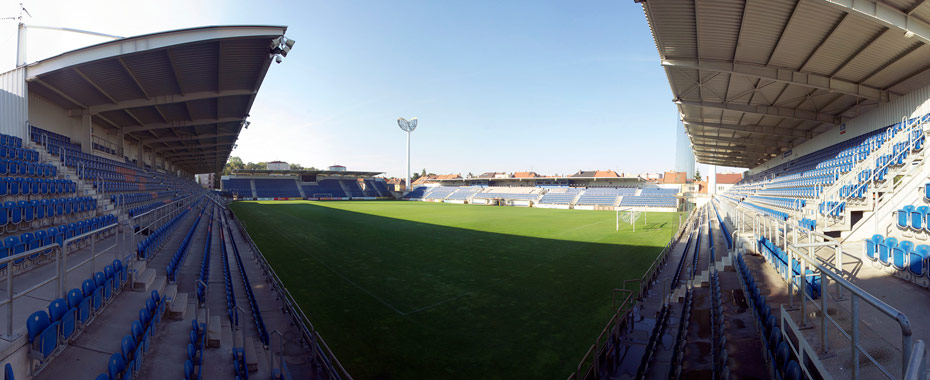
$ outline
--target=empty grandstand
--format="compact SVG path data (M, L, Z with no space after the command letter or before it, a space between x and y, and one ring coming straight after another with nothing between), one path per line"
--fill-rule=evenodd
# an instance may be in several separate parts
M220 171L228 156L271 62L294 43L284 38L285 26L220 26L179 30L118 39L31 63L20 62L16 69L2 74L4 112L0 115L0 226L0 276L6 280L1 349L5 379L95 378L100 379L221 378L230 377L291 378L323 377L339 371L335 360L308 325L303 314L235 220L228 219L225 204L192 181L195 173ZM288 186L259 179L227 181L228 191L243 199L270 193L277 197L300 197L296 180ZM259 303L289 312L283 319L259 307ZM273 289L256 285L258 281L278 281Z
M927 377L925 342L930 336L918 321L929 311L925 304L930 252L925 240L930 186L925 143L930 124L925 52L918 49L930 40L927 15L930 8L924 1L888 2L884 1L750 2L716 3L662 0L641 2L686 133L698 163L749 168L744 177L731 188L710 188L711 198L663 254L641 282L641 309L621 308L579 366L571 378L768 378L783 379L864 378L917 379ZM654 204L662 191L649 190L621 200L621 204ZM697 276L686 280L689 266L696 266ZM733 295L721 303L720 291Z

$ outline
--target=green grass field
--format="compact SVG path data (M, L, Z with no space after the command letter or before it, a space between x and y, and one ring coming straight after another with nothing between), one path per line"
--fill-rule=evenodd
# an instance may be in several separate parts
M646 226L640 218L635 234L626 223L616 232L614 212L381 201L364 202L252 201L235 203L231 206L291 292L348 371L357 379L493 379L498 378L563 379L571 372L612 314L612 289L620 287L624 279L639 279L677 228L678 218L676 213L648 213Z

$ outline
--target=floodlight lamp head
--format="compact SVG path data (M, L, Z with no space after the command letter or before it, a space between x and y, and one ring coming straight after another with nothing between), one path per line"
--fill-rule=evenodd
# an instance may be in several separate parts
M398 118L397 122L400 128L405 131L408 132L412 132L417 126L418 119L415 117L410 120L409 121L401 117L402 118Z

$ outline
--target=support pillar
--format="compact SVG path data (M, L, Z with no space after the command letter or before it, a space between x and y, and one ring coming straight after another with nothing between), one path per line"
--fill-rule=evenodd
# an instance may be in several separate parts
M92 120L92 115L84 113L86 114L82 114L81 135L81 145L83 153L92 154L92 137L93 133Z

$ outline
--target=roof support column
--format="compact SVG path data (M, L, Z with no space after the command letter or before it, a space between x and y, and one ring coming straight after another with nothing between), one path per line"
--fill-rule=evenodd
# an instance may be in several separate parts
M140 142L142 141L138 141L137 144L137 166L141 168L144 168L144 145Z
M120 127L118 134L118 154L119 156L122 161L126 154L125 149L125 135L124 130Z
M86 114L82 114L81 133L80 139L83 153L92 154L92 138L93 134L92 129L92 116L88 113L84 113Z

